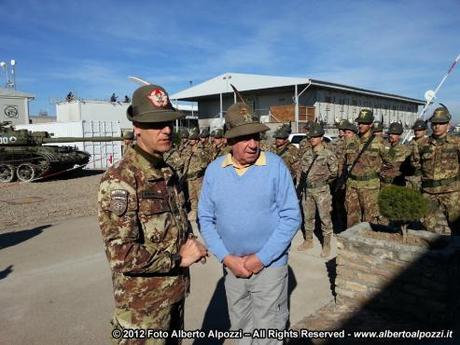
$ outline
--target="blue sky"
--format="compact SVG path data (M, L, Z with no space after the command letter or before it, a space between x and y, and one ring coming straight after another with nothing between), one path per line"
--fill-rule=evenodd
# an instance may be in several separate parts
M0 0L2 19L0 26L0 60L16 59L17 90L35 94L36 100L31 103L31 114L37 114L41 109L55 114L54 100L65 97L70 89L81 98L108 99L113 92L122 97L133 92L137 85L126 79L130 75L139 76L163 86L171 93L187 88L191 79L196 84L226 72L231 72L308 77L422 99L426 90L435 88L460 51L460 0L416 1L271 1L217 1L205 0L183 1L94 1ZM438 94L438 101L448 106L456 120L460 122L460 66L456 67Z

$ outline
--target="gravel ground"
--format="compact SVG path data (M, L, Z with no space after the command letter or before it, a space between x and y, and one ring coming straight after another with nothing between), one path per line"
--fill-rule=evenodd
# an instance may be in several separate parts
M97 171L83 170L72 175L53 180L29 183L21 183L17 182L8 184L0 184L0 232L6 232L32 225L36 225L49 224L59 220L97 214L97 192L102 173Z

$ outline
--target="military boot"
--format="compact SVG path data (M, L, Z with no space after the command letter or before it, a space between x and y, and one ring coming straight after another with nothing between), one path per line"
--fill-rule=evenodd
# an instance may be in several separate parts
M306 239L297 247L297 251L305 251L309 249L313 248L314 244L313 245L313 240L312 238L310 239Z
M325 235L323 239L323 243L322 250L320 256L326 258L330 256L331 252L331 246L332 234L327 234L329 235Z

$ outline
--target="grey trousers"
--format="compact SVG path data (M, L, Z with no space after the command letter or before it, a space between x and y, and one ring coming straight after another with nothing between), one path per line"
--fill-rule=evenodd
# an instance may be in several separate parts
M253 334L253 330L270 329L285 330L286 328L289 315L288 306L288 267L286 265L281 267L265 268L257 274L252 276L248 279L235 277L231 271L226 268L225 287L231 326L232 331L242 329L244 333L249 333ZM237 342L239 344L283 344L282 339L277 339L245 337Z

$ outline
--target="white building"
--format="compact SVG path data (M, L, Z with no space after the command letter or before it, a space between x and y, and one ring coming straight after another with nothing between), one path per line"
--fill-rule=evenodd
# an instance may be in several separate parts
M132 128L132 123L127 119L126 112L130 104L131 103L113 102L93 100L76 99L69 102L67 101L61 101L56 103L56 118L57 122L88 121L119 121L122 129L128 129ZM197 105L186 104L185 105L174 103L173 105L175 106L186 115L185 120L196 120L197 109Z
M35 96L30 94L18 91L13 88L0 88L0 121L11 121L13 125L24 124L29 124L29 101L33 100Z
M226 109L237 100L230 84L234 85L248 103L264 122L294 122L300 130L304 121L317 119L325 122L326 126L332 128L337 121L347 118L353 122L362 108L369 108L373 110L376 120L382 120L386 127L393 121L399 121L408 129L417 118L418 108L424 101L403 96L311 79L234 73L226 73L181 91L170 96L172 100L198 102L199 127L208 127L222 120Z

